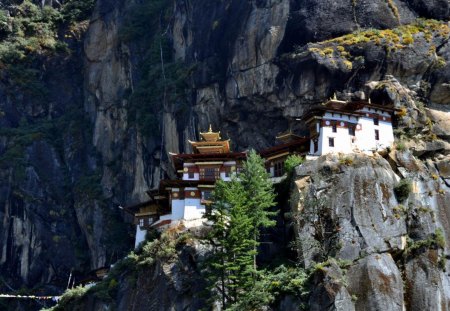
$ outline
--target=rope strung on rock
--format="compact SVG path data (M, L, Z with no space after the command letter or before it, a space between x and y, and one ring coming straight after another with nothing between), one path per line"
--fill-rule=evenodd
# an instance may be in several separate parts
M18 295L4 294L0 294L0 298L6 298L25 299L30 299L45 300L49 300L58 301L60 297L61 296L45 296L27 295Z

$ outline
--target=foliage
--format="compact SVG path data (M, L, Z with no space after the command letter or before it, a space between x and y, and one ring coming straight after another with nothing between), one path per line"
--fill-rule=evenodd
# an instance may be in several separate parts
M244 163L242 173L232 178L231 182L218 181L215 188L212 212L206 215L210 228L206 241L212 246L212 253L206 264L205 270L210 286L211 291L221 297L222 305L224 309L233 304L247 302L252 305L260 303L263 296L255 297L255 292L251 292L257 281L256 258L260 229L274 225L274 221L270 219L275 213L268 211L274 204L275 195L262 159L252 150L248 155L247 161Z
M101 185L101 179L102 175L100 170L98 169L93 172L89 172L81 176L77 180L74 185L74 192L79 196L91 200L99 199L103 198L103 191Z
M254 236L256 241L259 239L259 230L263 227L267 228L275 225L275 221L270 219L278 213L269 211L271 207L275 206L275 195L272 182L270 181L269 176L264 166L264 161L253 149L248 153L247 160L244 162L242 171L239 175L239 180L243 187L246 201L245 203L248 214L251 216Z
M335 242L339 235L339 226L336 219L331 218L328 198L318 195L315 189L310 189L311 193L302 192L300 200L302 201L303 209L293 214L293 218L297 225L302 228L306 226L310 226L311 234L305 236L292 242L292 248L296 250L303 250L303 253L307 252L314 253L315 258L320 261L326 260L329 257L334 255L338 247Z
M51 308L45 310L48 311L61 311L66 310L71 307L75 306L79 300L80 299L86 294L89 288L86 286L81 286L81 285L74 288L66 290L62 296L60 298L57 305Z
M400 17L398 9L393 0L387 0L388 5L391 10L393 14L396 18L399 24L400 24Z
M396 148L396 150L401 151L405 151L407 148L404 142L402 141L398 141L395 146Z
M246 213L245 204L245 198L243 194L245 190L240 182L234 177L230 182L218 181L215 188L213 210L206 217L210 223L210 230L205 240L213 247L211 254L206 263L206 267L205 271L209 282L212 293L216 293L221 297L223 307L240 300L245 292L251 289L254 272L253 261L254 249L257 243L253 238L251 217Z
M359 30L354 33L335 38L318 43L308 45L308 52L322 57L331 58L330 63L335 62L335 58L341 59L345 70L352 70L354 61L360 56L352 55L355 51L352 47L359 44L366 44L371 43L375 45L384 47L387 52L398 50L410 47L416 38L423 36L429 43L433 37L449 38L450 28L446 23L439 21L427 19L419 19L414 23L400 26L393 29L382 29L384 30L375 29ZM430 59L434 64L436 70L446 65L445 60L435 56L435 53L430 53ZM388 5L395 17L399 20L398 10L393 1L387 0ZM298 52L302 52L302 48L299 48Z
M155 31L161 31L163 24L168 22L170 1L166 0L147 0L137 4L128 11L125 17L124 24L120 31L121 38L126 42L136 41L149 35L149 31L151 36L156 35Z
M95 0L69 0L64 2L61 8L61 12L63 21L67 23L73 23L78 22L89 19L92 11L95 4Z
M180 233L176 233L170 230L164 232L160 237L151 241L146 242L143 246L137 258L137 264L142 267L149 266L153 265L156 261L161 260L169 261L175 257L176 253L176 248L181 244L185 244L191 237L189 232Z
M136 252L132 251L124 258L115 263L111 268L106 278L89 287L78 287L65 292L56 306L48 310L51 311L58 311L67 310L68 307L79 306L81 301L86 295L90 295L103 301L114 302L116 299L120 283L125 280L132 282L136 281L137 272L152 265L157 261L163 261L167 262L175 259L178 247L189 242L192 235L188 232L180 232L176 228L172 228L159 235L155 235L153 240L148 241L139 249ZM136 285L130 283L131 287Z
M431 234L425 239L417 240L413 240L408 237L407 246L404 251L403 255L406 257L410 256L416 252L422 249L438 248L445 249L446 244L445 239L442 228L437 228L435 233Z
M25 0L17 3L6 3L0 11L0 69L6 82L11 84L8 92L15 92L14 87L19 87L22 92L29 95L32 100L45 102L47 92L42 82L42 75L41 60L51 56L68 53L69 51L65 42L64 34L72 24L88 18L93 7L94 0L67 0L58 8L47 5L41 7L30 0Z
M347 156L343 157L340 157L339 159L339 163L342 165L351 166L353 163L353 159L351 157Z
M394 188L394 192L396 197L399 202L404 202L409 196L412 190L412 184L411 180L407 179L402 179Z
M19 173L20 177L24 177L22 173L24 171L27 164L25 153L26 148L35 142L44 140L50 143L58 152L63 153L63 134L69 134L72 136L74 145L82 143L82 140L85 135L89 136L92 127L85 114L78 109L70 109L63 116L51 120L45 119L35 119L32 123L25 120L21 121L18 127L14 128L0 128L0 136L5 137L7 142L6 149L3 154L0 154L0 168L14 168L15 172ZM18 178L20 181L22 178Z
M186 115L187 89L187 82L193 68L189 68L173 58L171 44L166 30L171 20L170 6L172 2L167 0L146 0L141 3L137 4L126 12L124 24L120 31L120 37L125 42L132 42L145 51L140 60L137 82L132 91L128 91L130 106L128 113L130 124L137 124L139 131L145 135L156 136L160 134L160 126L163 108L170 106L177 115L181 116Z
M301 157L297 155L289 155L286 159L284 163L284 169L288 174L292 174L295 168L304 162L304 158Z

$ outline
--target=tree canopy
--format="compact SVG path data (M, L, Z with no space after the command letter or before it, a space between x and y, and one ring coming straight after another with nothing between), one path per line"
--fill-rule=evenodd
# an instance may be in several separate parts
M257 275L256 257L260 230L274 225L275 221L270 218L276 214L269 209L275 205L275 196L272 184L264 167L264 162L255 151L250 151L241 173L234 177L228 182L218 180L214 193L214 201L211 212L206 215L210 229L207 240L212 247L212 253L206 265L206 269L212 292L217 294L213 298L220 297L224 309L238 302L250 292L255 283Z

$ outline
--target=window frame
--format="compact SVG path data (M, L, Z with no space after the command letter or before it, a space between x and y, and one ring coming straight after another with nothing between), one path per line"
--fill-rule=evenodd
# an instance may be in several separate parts
M351 136L356 136L356 126L349 125L348 130L348 134Z
M380 140L380 134L378 129L375 129L375 140L378 141Z
M329 147L333 147L333 148L335 147L334 138L335 137L328 137L328 143Z

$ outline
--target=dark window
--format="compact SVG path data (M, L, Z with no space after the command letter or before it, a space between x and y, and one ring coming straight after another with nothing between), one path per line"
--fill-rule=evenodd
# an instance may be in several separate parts
M194 178L194 172L190 171L188 173L188 178L190 179Z
M378 118L374 118L373 121L374 121L374 125L379 125L379 119Z
M211 200L212 198L212 191L203 191L202 194L202 199L205 200Z
M284 162L276 162L274 165L274 177L279 177L283 175L284 173Z
M330 136L329 141L329 145L330 147L334 147L334 138L331 138Z
M375 130L375 140L377 140L378 142L379 138L379 130Z
M231 167L224 167L224 173L225 177L230 177L231 175Z
M216 168L205 168L200 171L200 179L213 180L215 180L219 178L219 170Z
M314 153L316 153L318 151L319 147L318 140L314 140Z
M335 124L333 125L332 126L332 132L336 133L337 131L337 125Z
M349 135L351 136L355 136L355 127L354 125L350 125L348 129Z

